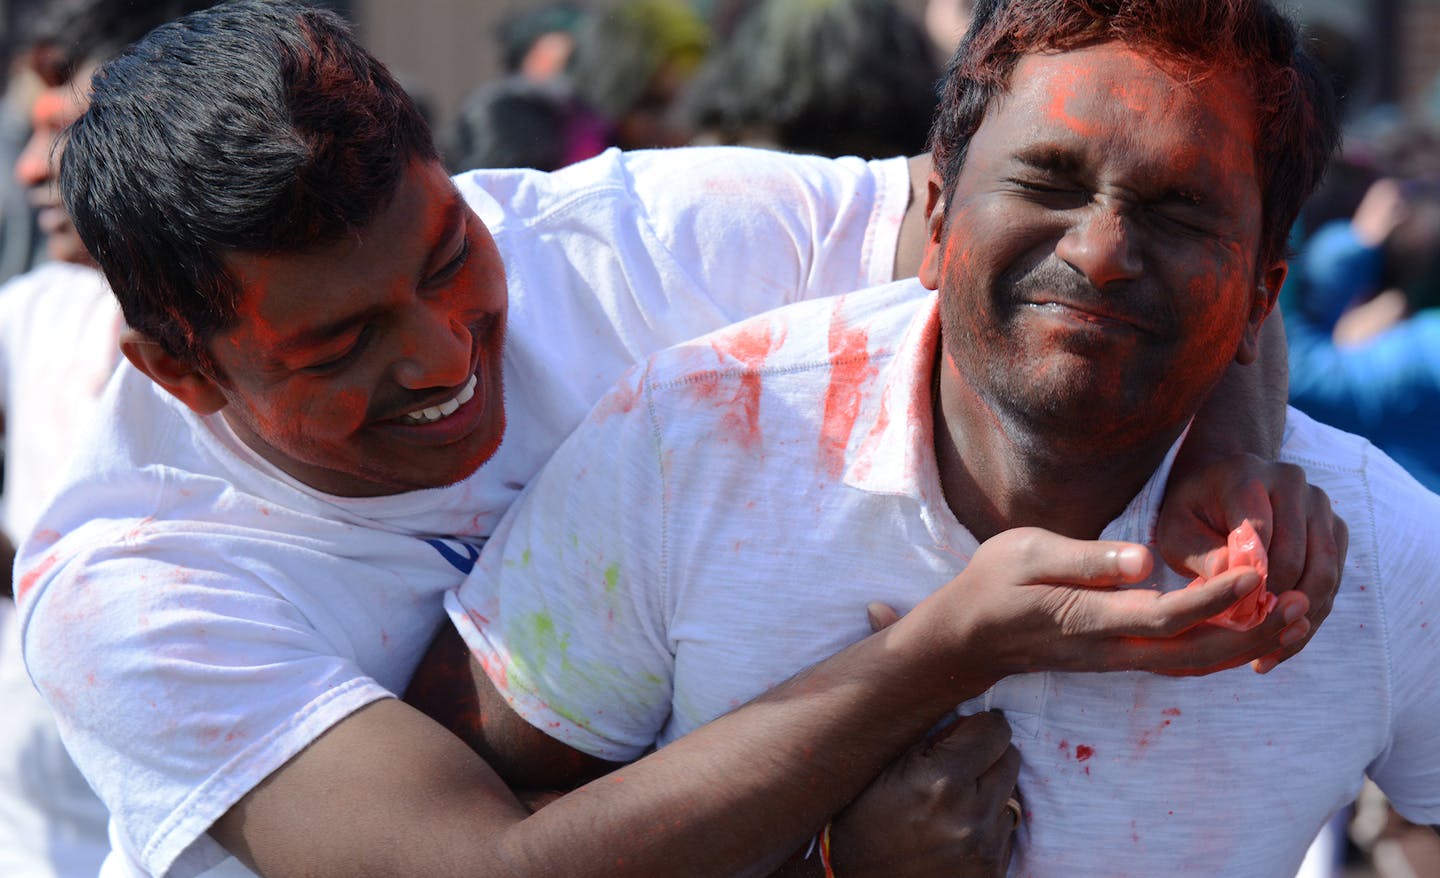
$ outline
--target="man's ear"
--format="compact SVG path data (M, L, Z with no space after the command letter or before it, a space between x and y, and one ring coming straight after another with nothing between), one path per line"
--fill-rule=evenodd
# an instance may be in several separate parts
M225 406L227 401L219 386L212 377L205 374L195 365L170 354L157 342L140 332L127 327L122 330L119 343L122 354L139 370L196 413L202 415L212 414Z
M1275 307L1279 293L1288 274L1288 262L1280 261L1270 267L1256 286L1246 327L1235 360L1242 365L1252 363L1258 357L1260 331L1264 322L1271 314Z
M938 171L931 171L927 187L925 228L926 234L924 249L918 276L923 286L932 290L938 290L941 272L941 265L943 249L946 206L943 190L943 182Z

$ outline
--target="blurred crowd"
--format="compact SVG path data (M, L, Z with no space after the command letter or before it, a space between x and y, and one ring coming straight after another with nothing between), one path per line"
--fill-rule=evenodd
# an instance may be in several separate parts
M827 155L889 156L924 152L941 69L968 25L970 0L930 0L919 17L887 0L755 0L697 5L689 0L621 0L597 9L562 3L534 3L505 19L496 34L506 73L477 87L439 133L451 169L525 167L552 171L613 148L639 149L698 144L736 144ZM1440 491L1440 174L1440 88L1430 106L1400 108L1371 98L1364 59L1373 51L1362 36L1320 22L1311 29L1316 48L1346 99L1346 141L1340 160L1294 230L1294 257L1280 304L1290 347L1291 402L1318 419L1368 437L1430 489ZM55 187L57 134L85 108L84 90L92 69L156 22L208 3L53 0L34 4L2 34L5 88L0 110L0 164L15 169L0 190L0 280L14 279L0 290L0 381L8 455L27 441L59 456L69 442L54 417L36 439L21 439L37 420L15 417L28 404L14 388L26 358L57 349L86 362L84 379L92 397L114 363L112 336L119 328L112 304L72 293L74 326L96 327L87 342L7 328L52 284L99 289L100 279L66 218ZM17 717L42 713L19 667L10 610L0 617L0 700L9 715L0 742L0 875L94 875L93 857L105 847L103 813L59 752L46 751L42 732L16 732ZM1440 875L1440 844L1427 830L1408 827L1371 797L1363 797L1355 814L1341 817L1316 853L1314 876L1333 875L1364 848L1381 875ZM11 462L6 465L4 530L15 539L24 530L31 488ZM22 813L24 797L44 799L57 811L43 823ZM82 409L85 397L40 384L31 391ZM28 847L54 871L25 871L17 852ZM43 467L25 466L29 476L44 477Z

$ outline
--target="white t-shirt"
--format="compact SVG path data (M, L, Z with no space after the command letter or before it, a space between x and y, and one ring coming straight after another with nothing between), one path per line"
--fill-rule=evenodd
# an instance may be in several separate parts
M446 488L364 500L321 495L276 470L240 444L218 415L200 419L126 364L111 383L71 484L47 511L17 563L27 662L42 692L55 708L66 744L113 813L117 847L105 874L190 876L219 863L216 874L249 874L204 833L233 803L325 730L362 705L401 691L444 616L441 593L458 585L499 517L537 469L622 371L650 351L788 300L842 291L888 277L910 186L905 161L826 160L730 148L605 155L551 176L521 171L475 172L456 178L462 192L490 229L506 264L511 301L504 359L508 429L499 453L468 480Z
M98 270L50 261L0 287L0 409L5 415L5 480L0 506L0 526L13 543L21 542L66 470L69 456L118 360L117 338L121 321L118 306ZM31 684L22 662L18 618L12 601L0 598L0 809L0 874L12 878L93 878L108 849L105 809L67 755L48 707Z
M772 312L664 352L628 375L559 450L493 535L485 554L446 608L500 689L526 720L580 750L612 760L632 760L653 743L666 744L868 634L865 603L878 599L905 611L964 569L978 545L945 504L934 460L930 380L939 333L936 301L912 281ZM960 710L1003 709L1023 758L1019 785L1026 810L1011 874L1043 876L1293 876L1319 826L1372 776L1410 820L1440 824L1440 511L1440 502L1368 443L1291 412L1282 457L1301 465L1351 526L1345 580L1327 622L1303 652L1265 677L1243 668L1195 679L1137 673L1024 675L1007 678ZM1152 543L1169 459L1101 538ZM1158 584L1180 588L1185 581L1166 569Z
M73 450L119 360L118 335L123 321L116 301L98 270L68 263L48 262L0 287L0 409L5 415L5 474L0 526L17 544L29 531L67 467Z

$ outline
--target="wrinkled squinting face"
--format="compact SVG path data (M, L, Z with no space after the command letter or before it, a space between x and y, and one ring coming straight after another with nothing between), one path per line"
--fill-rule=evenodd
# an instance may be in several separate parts
M993 103L969 147L942 228L934 223L920 278L940 291L945 351L963 378L1003 422L1107 448L1128 446L1182 425L1232 361L1253 359L1256 336L1285 272L1283 264L1258 271L1261 205L1254 150L1255 107L1238 76L1225 72L1187 82L1122 45L1112 43L1064 53L1027 55L1016 66L1009 91Z
M390 204L361 233L312 252L275 255L235 254L226 263L244 288L238 324L213 338L210 348L223 374L224 416L245 443L290 475L322 491L341 496L373 496L447 485L468 477L495 453L504 431L501 360L507 299L505 275L492 237L437 164L416 162L407 170Z
M15 170L17 179L27 189L27 199L36 210L39 228L46 236L47 254L51 259L93 266L94 263L64 209L59 187L61 149L57 148L61 133L84 113L89 103L91 73L85 70L64 84L45 88L36 98L31 111L32 134L16 161Z

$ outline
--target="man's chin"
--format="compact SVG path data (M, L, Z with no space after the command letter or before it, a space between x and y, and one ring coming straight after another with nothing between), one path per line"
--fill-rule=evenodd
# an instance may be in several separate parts
M48 258L54 261L63 262L94 268L98 267L81 240L76 234L70 232L50 235L47 241L46 251Z

